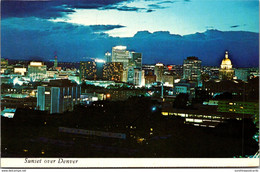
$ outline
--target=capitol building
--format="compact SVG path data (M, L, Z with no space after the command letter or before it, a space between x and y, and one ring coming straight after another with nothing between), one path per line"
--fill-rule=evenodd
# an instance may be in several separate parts
M222 61L221 66L220 64L219 75L219 79L224 80L232 80L234 76L234 69L232 68L232 64L230 59L228 57L228 51L225 52L225 57Z

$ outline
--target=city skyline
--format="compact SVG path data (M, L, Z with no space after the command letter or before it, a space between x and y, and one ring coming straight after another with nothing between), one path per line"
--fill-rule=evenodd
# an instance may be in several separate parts
M230 51L230 57L234 63L234 67L246 67L257 66L259 62L259 45L258 40L259 30L258 1L184 1L118 1L101 2L93 0L91 1L61 1L2 1L1 41L2 47L2 57L13 59L24 59L31 60L32 58L39 57L45 61L53 60L54 52L58 52L59 61L81 61L86 57L97 57L103 59L105 52L111 51L111 47L118 45L125 45L131 50L143 53L143 63L149 63L182 64L183 59L189 56L196 56L201 59L203 65L218 66L226 50Z

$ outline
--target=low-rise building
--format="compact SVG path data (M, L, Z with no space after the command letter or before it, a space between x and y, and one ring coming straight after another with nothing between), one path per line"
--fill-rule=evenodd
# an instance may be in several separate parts
M37 87L37 107L38 109L43 111L47 111L51 113L62 113L69 110L73 110L74 106L75 105L79 103L80 103L80 96L81 90L79 86L75 83L70 82L72 81L66 80L50 80L50 82L43 85Z

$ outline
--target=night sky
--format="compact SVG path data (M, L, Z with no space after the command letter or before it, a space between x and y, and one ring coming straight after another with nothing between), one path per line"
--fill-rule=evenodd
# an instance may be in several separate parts
M103 58L105 51L111 51L113 45L126 45L128 49L143 53L143 63L151 63L162 62L166 64L183 64L183 59L189 56L196 56L201 59L203 65L210 65L219 66L226 50L230 51L230 59L232 60L234 67L245 67L258 66L259 60L259 0L202 0L198 1L192 0L108 0L66 0L34 1L1 1L1 47L2 57L13 59L26 59L30 60L35 58L45 60L49 60L54 58L54 52L57 52L59 61L81 61L89 57Z

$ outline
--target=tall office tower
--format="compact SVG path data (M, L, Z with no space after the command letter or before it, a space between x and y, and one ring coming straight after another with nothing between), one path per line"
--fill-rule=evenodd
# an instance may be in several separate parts
M133 84L134 84L135 69L133 66L129 66L131 67L128 67L128 71L127 75L128 73L127 78L127 82Z
M156 82L162 82L162 77L164 70L164 65L161 63L157 63L154 68L154 73L156 76Z
M126 48L128 47L124 46L114 46L116 47L112 47L112 62L122 62L125 68L125 66L128 66L129 60L129 52Z
M124 68L123 73L122 82L127 82L128 70L129 60L130 56L129 58L129 52L126 48L128 47L125 46L114 46L116 47L112 47L112 62L119 62L123 63L123 70Z
M83 62L84 61L80 62L80 69L79 67L80 75L80 79L81 81L88 80L95 80L96 78L96 73L97 69L96 62L94 61L87 61Z
M132 65L136 68L140 68L141 70L142 66L142 53L132 52L128 53L130 54L130 58L129 62L132 67Z
M224 80L232 80L234 75L234 69L232 69L232 65L231 61L228 57L228 51L225 52L225 57L222 61L219 71L219 79Z
M42 62L30 62L30 64L28 66L28 78L29 76L32 81L39 80L43 79L47 77L47 66L43 64L45 63Z
M201 60L200 60L196 57L186 57L188 58L184 60L183 67L183 79L194 81L198 82L197 83L201 81Z
M103 78L104 80L108 80L120 82L122 81L123 73L123 63L119 62L108 62L110 63L105 63L103 69Z
M106 62L112 62L112 58L111 53L107 51L105 54L105 58Z
M100 59L95 59L96 67L96 79L101 80L103 79L103 70L105 62L104 60Z
M38 86L37 89L37 107L38 109L43 111L47 111L52 114L55 113L62 113L68 110L73 110L74 106L80 102L80 97L81 91L80 86L66 79L64 80L50 80L50 82L45 86Z
M134 71L134 85L139 86L139 87L142 86L142 70L139 68L135 68Z
M58 66L57 54L56 56L55 54L54 64L54 68L55 70Z

